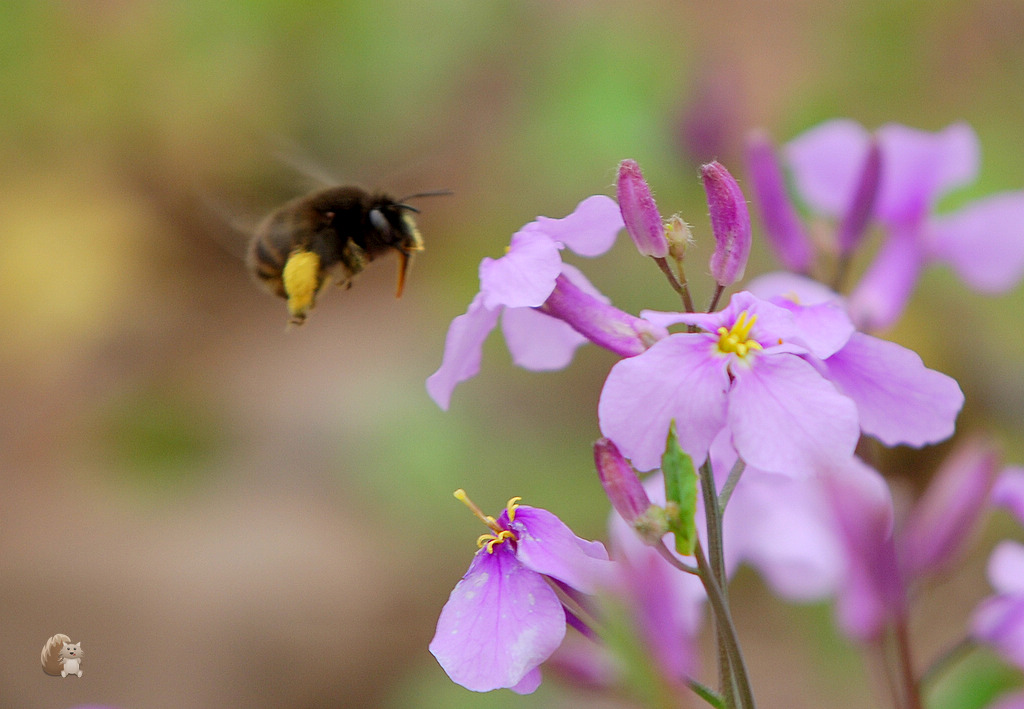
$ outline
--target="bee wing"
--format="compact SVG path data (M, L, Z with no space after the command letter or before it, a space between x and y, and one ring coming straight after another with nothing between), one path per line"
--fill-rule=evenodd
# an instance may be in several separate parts
M276 147L273 151L273 155L276 160L308 180L311 184L308 188L317 189L335 186L343 183L338 176L327 169L292 140L279 136L274 141Z
M206 230L210 238L221 248L230 255L243 261L246 259L247 244L258 225L258 219L241 215L235 210L208 194L199 194L198 199L204 211L211 216L213 224Z

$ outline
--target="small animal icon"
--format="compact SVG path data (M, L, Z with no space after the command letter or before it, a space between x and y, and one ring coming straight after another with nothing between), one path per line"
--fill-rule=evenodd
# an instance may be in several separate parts
M81 643L72 643L69 636L62 634L55 634L43 646L41 654L41 660L43 671L48 675L66 677L70 674L82 677L81 663L83 655Z

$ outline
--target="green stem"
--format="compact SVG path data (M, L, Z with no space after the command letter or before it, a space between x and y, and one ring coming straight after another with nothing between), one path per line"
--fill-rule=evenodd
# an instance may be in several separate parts
M725 482L721 491L718 496L719 516L724 516L725 509L729 500L730 500L735 487L745 469L745 463L742 459L738 458Z
M728 641L724 636L724 631L717 619L718 613L713 613L713 620L718 637L717 649L719 672L719 681L725 707L732 709L736 708L735 689L730 667L730 661L726 648ZM655 547L668 562L677 569L690 573L695 573L707 589L705 575L700 570L682 562L662 543ZM716 594L721 594L716 584ZM706 591L710 598L711 591ZM701 556L703 560L703 551Z
M713 612L720 641L728 660L731 678L734 681L738 702L734 705L740 709L756 709L744 660L724 593L713 577L712 571L699 540L698 539L694 554L701 574L701 578ZM726 696L727 706L735 706L728 701L731 687L727 685L722 688Z
M696 694L703 699L710 705L716 709L727 709L723 697L713 690L705 685L693 679L687 679L687 686Z
M710 458L700 467L700 484L705 510L709 558L715 581L721 588L725 589L726 583L721 517L721 512L718 493L716 488Z
M691 313L695 311L682 268L679 264L680 276L678 279L669 266L665 258L652 257L667 278L671 286L680 296L682 300L685 312Z
M717 285L713 296L707 311L709 313L713 312L717 306L720 299L726 287L721 285Z
M907 709L923 709L920 693L920 687L914 673L907 623L905 618L900 618L895 624L895 636L900 667L900 674L902 681Z

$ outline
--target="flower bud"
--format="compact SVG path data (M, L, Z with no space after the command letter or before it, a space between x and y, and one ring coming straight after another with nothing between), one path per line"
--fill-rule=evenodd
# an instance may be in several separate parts
M693 238L689 225L678 215L674 215L664 222L664 232L669 248L669 254L675 261L680 262L684 260L686 248L693 243Z
M852 252L862 239L873 211L879 188L882 164L882 157L879 142L873 139L869 144L869 149L862 165L860 174L852 200L837 230L837 240L840 254L846 255Z
M636 161L628 159L620 162L616 188L616 195L626 228L641 254L658 258L666 258L669 248L661 218L656 203Z
M614 509L626 522L632 525L646 514L651 505L649 498L634 469L622 455L615 444L610 439L602 438L594 443L594 459L601 483Z
M928 488L909 514L903 534L906 562L912 574L937 573L955 562L965 548L988 506L989 495L997 475L1001 469L999 451L992 442L982 439L973 439L958 447L937 471Z
M701 171L708 202L712 229L716 244L710 263L711 274L719 286L725 287L731 285L743 277L751 243L751 226L746 202L737 182L719 162L713 162L702 166Z
M796 209L787 194L784 175L778 161L774 147L769 137L762 131L757 131L748 138L746 148L747 169L767 241L782 265L788 270L804 274L810 270L814 256L812 247Z
M633 316L610 305L602 298L582 288L563 273L556 278L555 288L539 310L564 322L592 342L622 357L631 357L641 354L658 341L668 336L667 330L644 319Z

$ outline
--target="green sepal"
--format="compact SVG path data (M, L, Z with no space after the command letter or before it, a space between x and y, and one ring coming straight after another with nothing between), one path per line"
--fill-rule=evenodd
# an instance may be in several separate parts
M696 519L696 508L698 489L698 476L691 457L681 449L678 442L674 420L670 425L665 452L662 461L667 503L666 510L668 529L674 533L676 551L685 556L693 555L697 540Z

